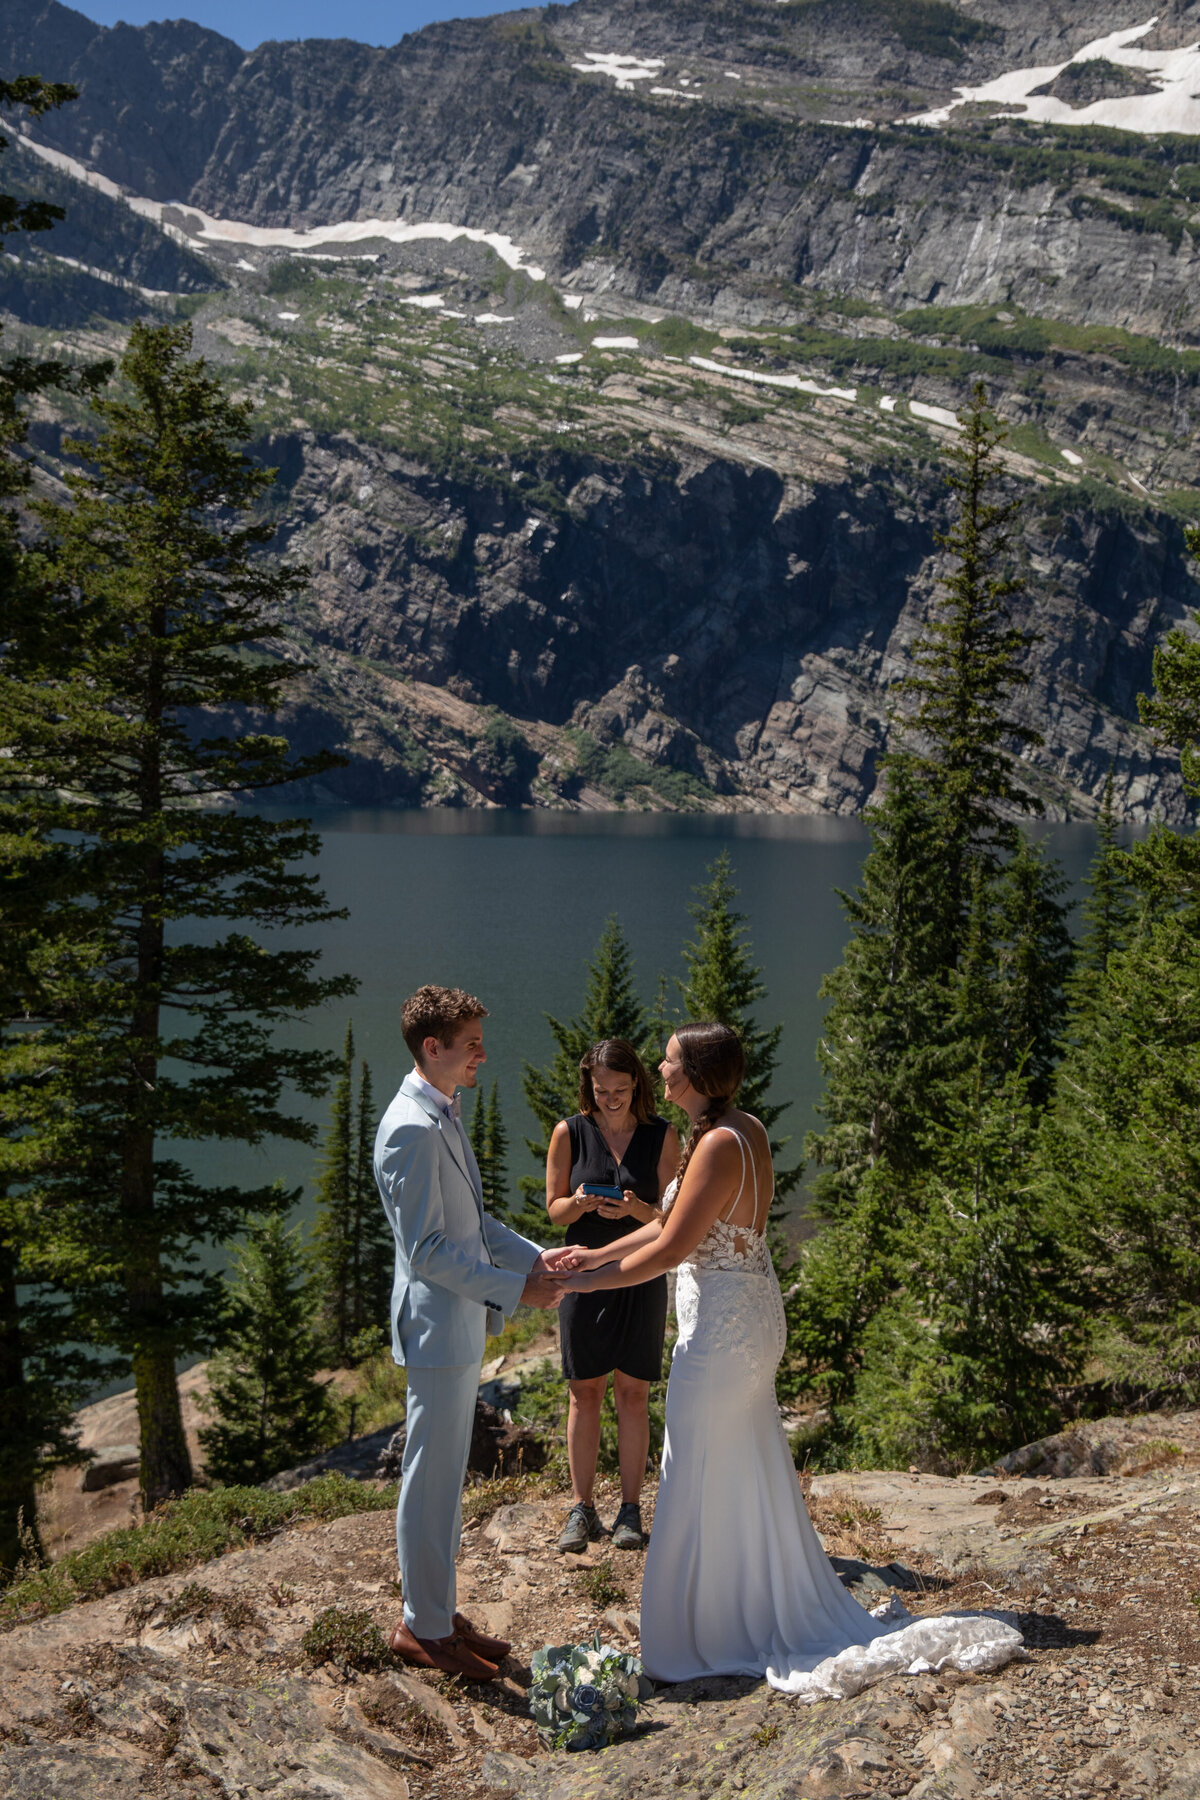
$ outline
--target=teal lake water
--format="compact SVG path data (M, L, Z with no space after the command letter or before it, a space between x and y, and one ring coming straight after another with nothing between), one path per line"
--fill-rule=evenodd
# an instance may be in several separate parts
M522 1140L534 1128L520 1092L521 1063L548 1061L554 1047L543 1015L571 1016L582 1004L588 962L607 916L616 912L630 944L642 997L652 1001L660 970L673 982L684 973L680 948L690 933L688 906L712 859L724 848L733 860L753 950L767 990L759 1022L784 1024L774 1098L792 1103L779 1129L791 1133L795 1155L815 1120L821 1085L816 1053L823 1007L817 995L823 977L839 961L847 930L836 890L854 887L869 838L861 823L820 817L712 816L355 810L329 809L308 814L323 838L319 868L331 905L348 908L349 918L318 929L326 971L350 970L361 982L358 994L289 1029L290 1041L337 1049L352 1017L358 1055L369 1061L380 1112L411 1065L399 1032L400 1003L421 982L436 981L471 989L487 1004L485 1085L497 1078L511 1144L510 1177L536 1172ZM275 1176L306 1190L297 1216L311 1217L315 1151L274 1142L254 1151L202 1149L194 1160L205 1175L253 1183ZM1092 826L1047 827L1048 848L1059 857L1077 895L1095 846ZM300 1105L323 1124L328 1101Z

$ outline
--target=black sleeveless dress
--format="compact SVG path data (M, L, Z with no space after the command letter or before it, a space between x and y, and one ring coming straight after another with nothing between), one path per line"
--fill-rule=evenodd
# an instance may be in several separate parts
M665 1275L629 1288L564 1295L559 1308L563 1376L569 1380L589 1380L617 1370L636 1380L661 1380L668 1293ZM658 1166L668 1125L660 1116L638 1125L618 1167L596 1124L588 1115L576 1114L567 1120L572 1157L568 1191L573 1193L582 1181L630 1188L645 1202L659 1206ZM604 1247L642 1228L638 1219L606 1219L589 1210L567 1228L566 1242L588 1248Z

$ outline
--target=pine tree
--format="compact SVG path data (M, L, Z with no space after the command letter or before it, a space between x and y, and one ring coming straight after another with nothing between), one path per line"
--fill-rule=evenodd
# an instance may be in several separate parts
M979 385L966 412L950 485L958 500L957 523L937 541L953 560L937 607L914 651L914 672L900 686L910 705L900 722L904 746L884 760L882 801L868 815L873 840L857 893L845 901L853 932L841 966L822 987L830 1003L819 1054L826 1074L825 1126L807 1145L822 1167L816 1197L825 1225L803 1251L801 1280L787 1299L797 1381L825 1387L833 1407L833 1438L845 1454L913 1455L931 1465L978 1455L1015 1423L1046 1419L1055 1370L1066 1369L1074 1350L1054 1281L1038 1261L1038 1313L1030 1333L986 1300L999 1267L1044 1247L1044 1217L1031 1191L1032 1122L1047 1095L1062 1033L1069 952L1059 870L1023 841L1013 814L1042 810L1016 774L1014 752L1039 740L1010 710L1011 693L1028 680L1020 662L1031 639L1012 625L1008 604L1018 587L1006 570L1015 503L994 496L1001 437ZM939 1289L943 1261L956 1279Z
M1200 839L1194 829L1174 831L1160 823L1126 854L1116 849L1109 824L1094 867L1086 972L1075 988L1070 1047L1057 1073L1055 1098L1040 1135L1041 1183L1064 1225L1081 1293L1092 1302L1092 1357L1105 1370L1116 1405L1187 1404L1200 1399L1200 1145L1193 1121L1200 1115ZM1194 812L1200 800L1200 653L1192 636L1175 629L1154 656L1154 694L1139 698L1139 712L1163 745L1179 754L1184 789ZM1200 554L1200 534L1191 532L1189 546ZM1137 918L1126 911L1132 886Z
M864 1325L855 1349L858 1364L848 1425L854 1456L872 1466L917 1466L954 1473L1043 1434L1054 1425L1059 1383L1081 1366L1082 1312L1065 1276L1059 1240L1032 1178L1036 1117L1019 1071L996 1084L979 1063L964 1072L947 1126L932 1134L928 1163L917 1179L923 1192L905 1208L894 1248L903 1279L888 1285Z
M494 1210L494 1188L489 1153L489 1110L487 1096L481 1083L476 1085L472 1110L469 1138L479 1171L484 1205L490 1210Z
M370 1071L365 1060L361 1062L351 1214L351 1294L350 1321L353 1327L347 1349L352 1365L364 1360L387 1341L395 1255L394 1236L379 1199L373 1164L377 1120Z
M354 1366L380 1347L381 1334L388 1318L394 1263L394 1240L374 1180L373 1153L376 1124L370 1073L365 1061L361 1062L357 1103L354 1094L354 1040L352 1024L347 1027L338 1079L335 1083L328 1130L322 1147L320 1176L316 1196L316 1217L308 1252L312 1300L322 1352L332 1367Z
M647 1033L647 1016L633 986L632 956L616 915L607 919L590 964L582 1013L565 1023L545 1015L557 1048L551 1063L540 1069L526 1063L521 1080L528 1105L548 1139L555 1123L576 1110L579 1080L579 1061L591 1045L606 1038L622 1038L640 1047ZM534 1156L544 1161L546 1144L529 1144Z
M509 1211L507 1161L508 1141L500 1104L497 1082L493 1082L490 1095L486 1095L481 1085L477 1090L473 1109L470 1138L480 1173L484 1208L496 1216L505 1217Z
M1125 948L1133 931L1137 908L1130 858L1119 846L1117 824L1113 804L1113 770L1110 764L1097 823L1097 846L1085 884L1089 891L1081 909L1083 928L1076 949L1071 994L1073 1008L1083 1011L1100 992L1110 955Z
M1010 694L1030 681L1020 659L1036 638L1012 625L1010 602L1021 587L1006 571L1019 500L996 497L998 449L1006 435L989 411L985 387L980 381L960 418L963 433L954 447L948 485L958 502L958 518L950 531L936 536L937 545L953 560L942 597L913 650L913 671L898 686L907 704L900 718L906 736L917 741L913 767L939 803L946 837L939 873L950 879L954 896L965 911L973 861L994 870L1002 853L1015 851L1018 836L1012 813L1041 814L1043 804L1016 776L1012 746L1033 747L1043 742L1037 732L1017 718L1009 707Z
M320 1345L331 1367L346 1366L349 1344L355 1330L353 1295L354 1236L352 1222L358 1146L352 1140L354 1042L352 1025L348 1023L339 1073L334 1087L329 1125L322 1147L319 1178L315 1198L316 1214L309 1251L312 1288Z
M732 861L724 850L707 869L707 881L696 889L697 901L689 909L696 926L696 938L683 946L683 959L689 974L679 988L688 1021L716 1021L738 1031L747 1063L739 1104L762 1121L769 1134L790 1103L772 1103L768 1097L777 1062L782 1026L758 1027L751 1009L767 995L748 942L745 916L733 906L738 896ZM804 1170L802 1164L790 1169L775 1168L775 1188L778 1201L795 1188ZM771 1137L771 1152L777 1159L791 1140Z
M18 907L17 886L21 872L37 864L45 877L62 863L62 850L13 799L5 756L0 755L0 1571L11 1570L32 1543L38 1548L37 1498L39 1477L63 1462L77 1460L70 1413L93 1371L67 1298L39 1278L39 1247L54 1228L29 1189L30 1178L47 1165L51 1147L30 1135L31 1094L51 1077L55 1060L38 1045L39 1008L33 992L47 972L78 954L87 926L78 916L61 918L55 931L40 912ZM17 356L0 361L0 693L10 686L8 644L19 617L31 615L42 602L12 502L30 487L33 460L23 455L29 400L50 390L86 395L101 386L112 370L108 361L77 368L63 361ZM0 108L37 118L77 97L75 87L34 77L0 80ZM47 231L65 214L47 202L0 193L0 235ZM0 134L0 154L11 142Z
M243 1248L236 1255L228 1299L228 1325L225 1345L209 1363L209 1393L204 1403L214 1420L198 1433L210 1476L226 1484L257 1484L278 1471L301 1462L328 1443L335 1423L326 1389L315 1381L322 1354L311 1321L298 1231L287 1231L282 1214L274 1211L254 1223Z
M316 976L317 951L266 947L261 934L333 918L314 878L293 866L320 843L308 824L203 805L217 795L254 793L328 767L326 756L293 761L283 738L218 725L221 714L275 710L295 664L257 651L301 577L263 560L274 527L244 519L273 479L242 453L251 417L191 353L189 328L135 325L122 364L124 396L97 401L98 438L66 445L86 466L67 478L73 503L37 507L46 536L34 560L38 603L13 608L0 691L5 794L29 841L54 853L23 858L10 890L15 918L36 922L42 938L87 928L86 956L67 969L50 959L25 970L30 1013L39 1020L54 1069L27 1124L49 1146L73 1129L78 1155L39 1172L32 1194L56 1218L50 1273L72 1288L89 1339L133 1365L138 1400L144 1497L153 1505L191 1482L175 1372L177 1358L209 1344L220 1282L198 1264L199 1247L222 1242L245 1214L273 1203L272 1191L204 1184L166 1150L176 1141L212 1138L255 1145L271 1135L311 1142L311 1125L284 1109L284 1086L319 1096L332 1069L324 1053L275 1046L270 1028L354 987L351 979Z
M822 1169L815 1186L817 1212L830 1219L853 1207L860 1183L881 1162L903 1176L921 1163L926 1122L938 1118L947 1082L956 1068L953 979L963 930L956 901L938 879L940 851L947 838L941 808L911 757L896 754L885 762L883 798L868 814L872 843L856 894L841 896L852 930L841 965L825 979L819 992L829 1002L817 1054L827 1081L821 1106L826 1128L810 1135L805 1148Z

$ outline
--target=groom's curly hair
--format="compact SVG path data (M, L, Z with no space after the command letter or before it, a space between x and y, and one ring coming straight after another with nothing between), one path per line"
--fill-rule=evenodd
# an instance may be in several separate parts
M404 1002L401 1015L402 1035L409 1050L419 1065L421 1049L426 1038L431 1037L448 1046L453 1040L460 1025L467 1021L488 1016L488 1009L476 997L461 989L428 984L421 987Z

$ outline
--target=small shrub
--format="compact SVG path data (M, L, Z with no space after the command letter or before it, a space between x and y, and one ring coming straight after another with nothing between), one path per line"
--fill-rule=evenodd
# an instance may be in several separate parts
M759 1748L769 1747L780 1735L781 1727L777 1722L763 1723L751 1735L751 1741Z
M181 1623L186 1619L206 1614L214 1610L217 1604L217 1598L210 1589L199 1583L189 1581L178 1593L163 1604L161 1611L163 1623L169 1627Z
M330 1607L318 1614L302 1639L302 1649L311 1662L317 1665L331 1663L344 1672L351 1669L361 1672L367 1672L395 1665L396 1659L381 1631L367 1610Z
M577 1576L577 1588L599 1611L628 1599L626 1592L616 1576L610 1558L605 1558Z
M81 1692L72 1692L65 1697L64 1705L67 1718L67 1727L68 1735L76 1737L90 1733L95 1728L95 1719L88 1699Z
M558 1495L569 1478L565 1450L552 1455L546 1467L537 1473L520 1474L480 1480L464 1491L462 1499L463 1520L467 1523L489 1519L501 1506Z
M1150 1438L1130 1452L1121 1465L1119 1472L1124 1475L1139 1475L1172 1465L1184 1457L1185 1453L1181 1446L1166 1438Z
M836 1554L850 1554L867 1561L889 1561L893 1553L893 1545L882 1529L883 1516L880 1507L861 1504L848 1490L821 1497L809 1496L808 1505L813 1524Z

